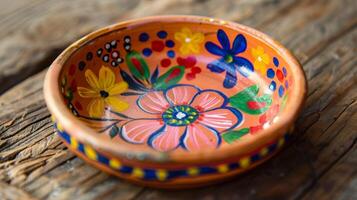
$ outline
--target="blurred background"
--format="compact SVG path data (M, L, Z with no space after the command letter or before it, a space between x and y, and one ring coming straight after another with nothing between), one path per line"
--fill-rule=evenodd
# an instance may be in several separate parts
M0 94L22 80L48 66L63 48L82 36L98 28L124 20L152 15L175 14L202 15L235 21L253 27L269 34L292 50L303 62L306 58L306 54L318 45L317 40L325 40L329 39L328 33L342 31L351 26L351 16L356 13L355 6L346 6L356 4L356 0L218 0L97 0L0 0Z

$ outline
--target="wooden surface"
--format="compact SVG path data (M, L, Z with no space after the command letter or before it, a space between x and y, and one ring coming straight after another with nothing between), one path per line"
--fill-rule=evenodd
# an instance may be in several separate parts
M357 2L353 0L217 0L152 0L148 1L128 0L113 1L63 0L0 0L0 199L159 199L335 199L357 199L357 153L356 149L357 131L357 50ZM290 49L302 64L307 76L309 88L308 99L296 125L295 135L292 142L280 153L271 160L259 167L228 182L204 188L185 191L166 191L140 187L110 176L86 164L67 150L54 132L43 98L42 87L45 70L62 49L81 36L97 28L125 19L158 14L190 14L210 16L234 21L254 27L267 33Z

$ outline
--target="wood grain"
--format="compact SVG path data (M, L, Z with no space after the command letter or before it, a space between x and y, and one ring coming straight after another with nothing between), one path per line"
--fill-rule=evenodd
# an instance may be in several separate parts
M43 1L37 0L15 1L4 0L0 5L9 4L8 9L0 9L0 76L0 91L8 90L0 96L0 199L242 199L355 199L357 195L356 161L357 119L357 67L356 49L357 45L357 9L354 0L301 0L212 1L198 1L188 0L161 1L157 0L145 1ZM235 21L255 27L269 34L291 49L302 63L308 79L309 95L305 106L296 126L295 136L289 146L271 160L261 166L226 183L199 189L184 191L165 191L139 187L110 176L88 165L69 152L54 133L43 98L42 89L44 70L61 50L73 40L92 30L119 20L157 14L187 14L206 15Z

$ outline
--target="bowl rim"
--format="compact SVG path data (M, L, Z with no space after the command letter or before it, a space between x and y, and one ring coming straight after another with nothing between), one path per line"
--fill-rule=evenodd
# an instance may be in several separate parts
M53 116L62 126L64 130L77 139L82 142L90 145L95 149L99 151L107 152L124 159L137 160L141 162L159 162L200 163L216 161L244 155L249 153L273 140L277 139L286 133L290 131L304 103L307 91L306 77L300 64L290 51L269 36L259 31L244 25L232 22L209 17L186 15L159 15L124 21L100 29L88 34L70 45L56 58L47 71L44 82L44 97L48 108ZM82 46L95 39L110 32L116 31L127 26L137 26L155 22L178 22L205 23L215 25L220 25L236 31L242 31L267 44L272 48L283 58L289 66L294 80L294 89L291 90L285 108L279 114L279 120L268 128L260 131L260 133L255 135L253 139L242 141L228 145L223 145L216 149L185 153L169 152L146 151L131 148L133 146L120 145L116 142L109 139L103 140L96 138L97 133L88 127L80 120L73 115L63 102L59 84L59 79L62 67L70 56Z

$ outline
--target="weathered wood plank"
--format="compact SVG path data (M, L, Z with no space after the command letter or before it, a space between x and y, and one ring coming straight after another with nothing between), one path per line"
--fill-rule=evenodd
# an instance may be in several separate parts
M309 200L310 199L357 199L357 181L356 176L357 170L356 168L357 162L356 139L350 151L339 160L337 164L332 167L325 175L323 175L319 181L318 180L315 187L314 187L304 195L303 199ZM353 120L357 120L356 118Z

